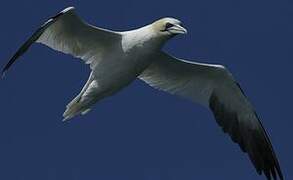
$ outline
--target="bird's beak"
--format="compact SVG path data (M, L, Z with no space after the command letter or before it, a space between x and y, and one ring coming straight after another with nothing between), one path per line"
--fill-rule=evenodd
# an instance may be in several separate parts
M186 29L180 25L175 25L171 28L170 29L173 33L182 34L187 34L187 29Z

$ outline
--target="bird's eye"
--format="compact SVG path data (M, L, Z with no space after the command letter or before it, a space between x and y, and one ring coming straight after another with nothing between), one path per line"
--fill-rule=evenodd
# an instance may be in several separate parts
M165 28L167 29L173 27L174 25L168 22L168 24L167 22Z

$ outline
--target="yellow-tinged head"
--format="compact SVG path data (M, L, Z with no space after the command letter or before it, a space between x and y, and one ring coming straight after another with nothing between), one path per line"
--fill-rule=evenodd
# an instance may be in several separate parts
M154 31L160 35L165 36L173 36L179 34L186 34L187 32L187 30L180 24L182 24L181 21L178 20L174 18L172 18L166 17L168 18L163 18L158 20L153 23L152 22L152 27Z

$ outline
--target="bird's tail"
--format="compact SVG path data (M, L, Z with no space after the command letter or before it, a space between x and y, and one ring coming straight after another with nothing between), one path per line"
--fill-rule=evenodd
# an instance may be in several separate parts
M64 113L63 114L64 119L62 120L64 121L68 120L80 114L83 115L84 115L90 111L91 109L86 105L80 101L80 97L78 96L72 100L66 107L66 109Z

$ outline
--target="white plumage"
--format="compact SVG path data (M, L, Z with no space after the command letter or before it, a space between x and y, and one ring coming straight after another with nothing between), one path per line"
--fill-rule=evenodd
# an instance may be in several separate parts
M89 64L92 71L85 85L81 91L67 106L64 116L64 120L70 119L77 115L89 112L92 106L101 99L105 97L110 96L129 84L138 77L139 78L153 87L191 100L211 109L218 123L231 137L234 142L238 143L244 152L247 152L258 173L264 172L268 179L277 179L277 174L280 179L284 179L283 178L279 164L268 137L255 112L242 91L239 85L228 70L224 66L191 62L173 57L161 51L162 46L171 38L178 34L184 34L188 31L181 26L181 22L173 18L163 18L149 25L131 31L119 32L112 31L96 27L83 22L76 14L73 7L69 7L62 11L57 15L51 18L32 35L30 39L24 43L7 64L3 70L3 75L16 60L20 56L35 42L41 43L55 50L72 55L83 60L87 64Z

